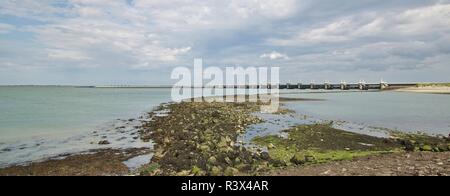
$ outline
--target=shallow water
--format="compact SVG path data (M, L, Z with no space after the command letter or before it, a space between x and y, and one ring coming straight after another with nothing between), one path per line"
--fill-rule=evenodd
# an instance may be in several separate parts
M303 114L324 120L340 121L339 123L344 127L350 124L355 127L374 129L386 128L396 130L408 132L422 132L435 135L439 134L448 135L450 132L450 95L428 94L397 92L350 92L328 93L316 93L324 91L314 91L282 90L280 96L284 97L322 99L325 101L302 101L286 103L286 106L293 109L298 113Z
M98 88L50 87L0 87L0 167L13 164L24 163L34 160L41 160L62 154L79 152L93 149L106 148L133 148L152 147L153 143L141 141L138 137L138 126L142 123L140 117L160 104L169 101L170 95L170 89L140 89ZM100 140L107 140L111 143L107 145L97 145Z
M134 157L128 160L123 162L129 169L130 171L134 171L138 169L142 166L149 163L150 162L152 157L153 157L153 154L145 154L147 155L142 155Z
M0 140L13 139L32 136L47 136L64 135L68 133L77 133L95 130L99 126L118 118L126 119L129 118L135 118L141 113L150 110L161 103L169 100L170 96L170 89L135 89L113 88L86 88L64 87L0 87Z
M170 89L148 88L144 89L52 87L0 87L0 167L37 160L68 153L72 153L101 148L139 148L144 147L151 148L153 144L149 142L143 142L138 137L138 127L145 118L138 118L162 103L170 101ZM267 114L258 114L267 122L250 126L247 133L238 139L248 144L252 137L277 134L283 136L280 131L299 124L333 121L333 126L345 130L381 137L387 137L385 128L411 132L420 131L431 134L442 134L447 135L450 131L450 95L423 94L392 92L345 92L285 90L281 90L281 97L324 99L324 101L296 101L286 103L286 107L294 109L297 113L280 116ZM148 157L140 157L130 162L130 167L146 161ZM112 144L104 145L97 145L100 140L107 140Z

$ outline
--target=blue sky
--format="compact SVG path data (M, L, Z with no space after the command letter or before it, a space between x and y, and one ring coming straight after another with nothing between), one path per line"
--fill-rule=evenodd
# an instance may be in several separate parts
M389 82L404 82L449 81L450 69L450 1L442 0L246 0L105 0L1 0L0 5L0 84L73 84L77 85L116 84L169 84L177 82L169 79L172 69L177 66L192 66L194 58L203 58L205 66L279 66L283 82L357 81L361 79L376 82L382 78Z

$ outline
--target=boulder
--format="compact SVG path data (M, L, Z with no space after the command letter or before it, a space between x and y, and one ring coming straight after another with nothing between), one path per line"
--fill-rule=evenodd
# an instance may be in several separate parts
M212 176L220 176L222 173L222 169L218 166L214 166L212 167L210 172Z
M431 151L434 149L429 145L424 145L420 147L420 150L423 151Z
M408 140L402 140L401 142L402 143L400 144L404 146L406 151L410 151L410 152L415 150L415 147L412 141Z
M315 157L314 156L307 153L303 153L303 152L301 153L297 153L292 157L290 161L295 164L299 165L304 164L308 162L313 162L315 161Z
M239 171L238 169L231 167L227 167L224 172L224 175L227 176L233 176L238 175Z

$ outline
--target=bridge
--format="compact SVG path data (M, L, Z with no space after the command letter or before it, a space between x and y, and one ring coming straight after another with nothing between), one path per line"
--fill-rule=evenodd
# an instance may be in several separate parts
M389 88L390 85L387 83L382 81L379 83L368 83L361 81L357 83L348 83L344 82L338 83L332 83L328 82L322 83L314 83L312 82L308 84L299 83L295 84L290 83L274 85L269 84L267 85L224 85L223 88L237 88L254 89L265 88L270 89L274 88L283 89L300 89L304 90L308 89L313 90L321 90L319 89L328 90L383 90ZM213 86L214 89L217 86Z
M383 90L389 87L389 84L385 82L381 81L380 83L367 83L363 81L361 81L357 83L348 83L344 82L338 83L334 83L326 82L321 84L317 83L302 84L302 83L293 84L289 83L285 84L282 84L277 87L280 89L306 89L317 90L321 89L326 90Z

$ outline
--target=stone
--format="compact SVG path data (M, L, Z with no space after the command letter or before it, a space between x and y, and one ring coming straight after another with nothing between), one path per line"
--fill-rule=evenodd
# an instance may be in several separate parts
M167 137L165 137L163 141L164 144L169 144L171 142L169 138Z
M424 151L431 151L434 149L429 145L425 145L419 148L421 149L419 150Z
M238 174L239 172L239 170L235 168L231 167L227 167L224 172L224 175L227 176L234 176Z
M237 164L240 164L241 163L241 159L238 157L237 157L234 162Z
M199 148L202 152L208 152L210 149L211 148L207 145L199 145L198 149Z
M228 165L232 165L232 163L233 163L229 157L225 157L224 161L225 159L225 161Z
M202 172L201 168L200 168L196 166L194 166L191 171L192 174L197 176L201 174Z
M306 163L306 159L304 154L297 153L297 154L292 157L290 161L295 164L299 165L304 164Z
M111 143L107 140L101 140L103 141L99 141L98 144L101 145L107 145Z
M176 172L176 176L187 176L191 173L190 172L189 170L183 170L181 171L177 173Z
M260 155L263 160L269 160L270 159L270 155L266 152L262 152Z
M410 151L411 152L415 150L415 147L412 141L408 140L402 140L401 143L405 148L406 151Z
M213 166L211 169L211 175L214 176L220 176L222 173L221 168L218 166Z
M216 157L212 156L208 159L208 163L212 165L213 165L217 164L217 160Z

